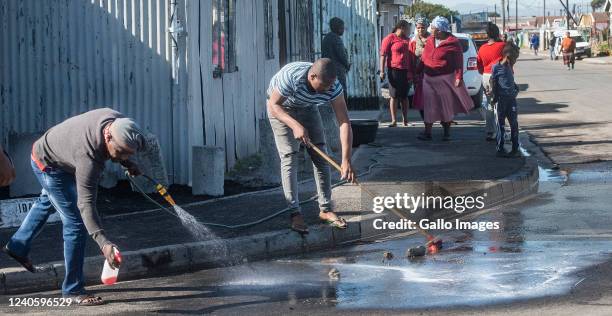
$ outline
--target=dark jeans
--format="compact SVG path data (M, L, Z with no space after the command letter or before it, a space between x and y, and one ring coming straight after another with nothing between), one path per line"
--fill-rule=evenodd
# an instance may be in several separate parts
M504 149L504 145L505 139L504 140L505 133L504 131L506 118L510 125L511 130L512 150L514 151L519 149L518 135L517 106L516 98L508 96L499 96L497 107L498 124L497 125L497 150L500 151Z
M35 175L42 186L42 190L37 202L32 206L17 232L12 237L7 246L11 251L20 256L26 257L30 250L32 241L41 231L49 216L57 210L60 215L63 226L64 253L65 263L65 275L62 287L62 294L66 296L82 294L85 292L83 270L87 232L77 205L76 181L74 175L57 169L47 168L43 173L32 160L31 165Z

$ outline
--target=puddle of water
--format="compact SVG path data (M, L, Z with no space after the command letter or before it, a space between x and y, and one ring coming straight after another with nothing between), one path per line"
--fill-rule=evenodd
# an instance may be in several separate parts
M539 174L539 181L544 182L566 183L567 179L568 179L567 174L565 171L556 169L552 169L544 168L540 166L538 166Z
M569 172L569 180L573 183L586 183L584 182L593 183L604 184L608 183L612 183L612 171L604 170L577 170Z
M335 306L341 308L420 308L462 305L481 305L567 293L578 281L572 273L608 258L612 242L606 241L526 241L504 248L499 241L469 241L472 250L458 251L446 251L414 261L402 257L406 249L412 242L405 240L395 240L382 243L356 246L346 251L345 256L332 260L320 255L305 259L277 260L272 262L251 264L249 270L242 268L223 282L222 287L255 287L267 291L276 289L282 292L287 286L296 291L315 288L325 289L326 296L334 298ZM327 274L332 268L340 272L338 281L330 280ZM383 250L395 253L395 258L389 261L382 261Z
M567 174L565 171L558 169L544 168L538 165L539 175L539 181L543 182L547 182L564 183L567 181ZM528 157L532 156L530 152L520 145L519 149L523 155L523 156Z

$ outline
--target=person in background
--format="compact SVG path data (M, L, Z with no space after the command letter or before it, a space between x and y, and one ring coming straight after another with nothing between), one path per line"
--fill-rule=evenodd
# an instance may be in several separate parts
M534 53L537 57L538 54L539 46L540 45L539 36L538 34L534 34L531 40L531 44L533 48L534 52Z
M4 187L10 185L14 180L16 176L14 167L8 155L0 145L0 187Z
M413 71L413 67L412 63L414 59L410 50L409 45L410 40L408 36L409 28L410 24L404 20L400 20L396 25L391 33L383 39L380 50L380 77L383 81L386 75L385 68L387 68L389 85L391 122L390 127L397 126L395 113L398 102L401 106L403 117L403 125L407 127L408 123L407 115L409 106L408 95L411 83Z
M502 53L506 44L501 39L499 29L494 23L488 23L487 30L488 42L481 46L478 52L477 60L478 70L483 76L483 86L487 91L489 88L489 81L491 74L492 66L499 62L503 57ZM485 129L486 133L486 140L491 141L495 140L496 124L497 124L494 106L487 97L487 102L486 106L481 107L481 113L485 119L486 125Z
M322 42L322 58L328 58L332 60L335 66L338 80L342 86L345 100L347 100L347 86L346 75L352 65L349 63L347 50L346 50L341 37L344 33L345 27L344 21L337 17L333 17L329 22L330 29L331 31L324 36Z
M490 80L490 89L488 94L492 95L493 102L497 104L498 127L497 136L497 157L512 158L521 156L519 149L518 133L517 104L516 100L519 90L514 80L513 67L516 62L518 56L515 52L515 48L510 44L506 44L503 50L503 59L492 67L492 72ZM506 118L510 125L511 131L512 151L508 153L504 147L505 137L504 132Z
M438 16L431 23L432 36L428 38L421 57L422 61L419 71L424 71L423 86L423 94L427 104L425 108L425 130L417 139L428 141L432 139L432 127L434 122L440 121L444 129L443 141L450 141L450 125L456 113L467 113L473 106L473 102L468 93L463 80L463 50L459 40L451 34L450 25L446 18Z
M116 245L112 243L102 227L96 207L98 185L105 167L105 162L109 160L122 164L131 175L140 175L140 170L129 158L145 147L145 140L137 124L132 120L109 108L103 108L90 111L68 119L50 129L33 144L31 156L31 167L42 188L42 192L27 214L23 222L2 250L33 274L36 270L28 256L32 242L43 228L49 216L57 211L61 215L64 245L65 273L62 289L62 295L73 300L79 306L102 305L104 300L85 291L84 263L86 239L88 233L93 238L112 267L117 267L121 264L115 256Z
M555 51L557 39L554 35L551 35L551 37L548 44L549 44L550 61L555 59Z
M561 44L561 50L563 54L563 63L567 66L567 70L570 70L570 65L572 70L573 68L574 70L575 58L576 41L570 36L570 32L566 32L565 36Z
M305 62L294 62L286 65L272 77L267 92L267 111L280 159L282 187L286 202L291 210L291 229L302 234L308 233L308 228L304 221L299 200L298 173L298 155L301 143L305 145L312 162L318 197L319 211L319 218L331 226L343 229L347 227L347 222L332 211L330 170L328 163L309 146L311 144L326 152L326 143L323 125L318 106L329 102L335 113L339 128L342 155L341 170L341 178L354 183L355 176L351 162L352 130L345 101L342 92L342 86L336 78L334 64L329 58L320 58L313 63Z
M424 111L423 88L423 72L416 73L419 66L422 63L421 56L427 40L430 35L427 30L428 26L428 22L423 18L419 18L416 22L416 33L413 39L410 41L409 46L411 52L414 59L413 65L414 91L412 102L413 108L418 109L423 120L424 118Z

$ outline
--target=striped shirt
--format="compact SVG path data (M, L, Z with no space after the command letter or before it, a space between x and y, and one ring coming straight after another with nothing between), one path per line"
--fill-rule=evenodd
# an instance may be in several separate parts
M271 79L267 93L268 99L275 88L286 100L282 105L286 107L310 107L328 103L343 94L342 86L337 79L329 91L319 93L310 89L307 80L308 71L313 64L309 62L294 62L286 65L276 74Z

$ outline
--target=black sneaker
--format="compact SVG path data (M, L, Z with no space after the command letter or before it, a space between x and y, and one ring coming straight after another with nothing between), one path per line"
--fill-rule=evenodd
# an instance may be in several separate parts
M431 141L432 139L432 135L427 133L421 132L417 137L417 139L424 141Z
M512 151L506 154L506 158L518 158L522 157L522 156L519 150L512 150Z
M501 149L503 150L498 150L496 154L496 157L505 158L507 157L508 153L505 149Z
M36 271L30 259L26 257L23 257L19 256L11 251L8 247L8 245L5 245L2 249L2 251L18 262L20 264L27 270L32 273L35 273Z

